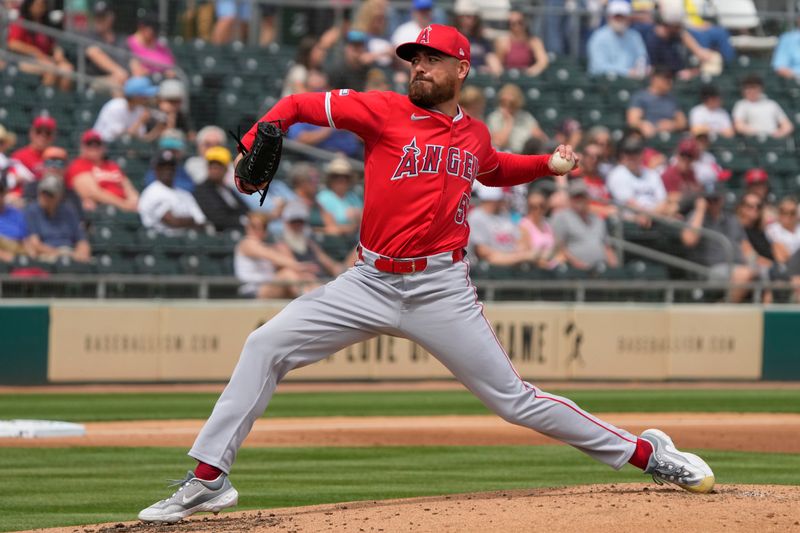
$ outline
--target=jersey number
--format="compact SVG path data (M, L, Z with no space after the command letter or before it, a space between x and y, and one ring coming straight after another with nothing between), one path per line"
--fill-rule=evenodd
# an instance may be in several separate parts
M465 193L462 193L457 209L454 219L457 224L461 225L465 222L468 209L470 202L470 196Z

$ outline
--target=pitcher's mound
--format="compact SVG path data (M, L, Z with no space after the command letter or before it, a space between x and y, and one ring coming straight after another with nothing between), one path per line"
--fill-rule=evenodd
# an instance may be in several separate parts
M408 531L440 533L538 531L560 532L683 531L767 532L800 533L800 486L742 485L719 485L714 493L706 495L690 494L673 488L641 484L613 484L525 490L339 504L231 513L218 516L200 516L168 527L139 524L118 524L91 528L96 533L124 532L137 533L232 532L404 532ZM63 531L83 531L87 529L71 527Z

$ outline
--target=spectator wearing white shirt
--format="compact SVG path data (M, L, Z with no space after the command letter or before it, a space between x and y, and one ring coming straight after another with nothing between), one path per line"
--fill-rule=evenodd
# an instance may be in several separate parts
M707 127L709 132L713 134L728 138L733 137L735 133L730 115L722 105L722 99L716 86L710 85L705 85L700 90L701 103L691 109L689 116L689 124L692 129L699 126Z
M669 204L666 189L658 172L648 168L643 163L643 156L644 146L638 138L627 138L620 144L619 164L611 170L607 178L607 187L614 201L619 204L623 204L654 214L670 214L675 211ZM643 225L649 225L649 221L639 217L639 222Z
M798 203L796 199L792 197L785 197L778 203L778 219L767 226L766 231L767 237L773 245L773 251L776 261L783 263L787 262L789 258L800 250L800 223L798 223Z
M170 150L164 150L159 153L155 162L155 172L156 180L146 187L140 197L138 208L142 223L145 227L154 229L160 233L171 236L181 235L186 229L203 227L206 223L206 217L192 195L188 192L173 186L176 172L177 162L174 152Z
M785 138L793 132L794 128L791 121L777 102L768 98L763 92L763 82L759 75L752 75L745 78L742 83L742 90L744 98L735 104L732 112L735 128L738 133L745 136L753 136L764 135L776 138Z
M144 138L146 134L146 124L149 119L149 113L145 106L158 93L158 88L145 77L132 77L125 82L123 90L124 96L111 99L101 108L96 121L92 129L98 132L104 142L109 143L126 134L136 137Z

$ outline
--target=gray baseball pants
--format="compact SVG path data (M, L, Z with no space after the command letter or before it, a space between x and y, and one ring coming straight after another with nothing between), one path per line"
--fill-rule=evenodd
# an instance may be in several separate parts
M249 335L232 376L188 455L229 473L237 452L257 419L263 414L279 382L290 370L317 362L348 346L382 334L404 337L420 345L434 356L468 389L490 409L508 422L526 427L571 445L616 469L621 468L634 453L637 437L600 420L581 409L568 399L545 393L519 377L485 317L469 276L467 259L454 263L450 253L432 256L423 272L405 275L385 273L374 268L374 254L364 249L364 259L333 281L291 302L271 320Z

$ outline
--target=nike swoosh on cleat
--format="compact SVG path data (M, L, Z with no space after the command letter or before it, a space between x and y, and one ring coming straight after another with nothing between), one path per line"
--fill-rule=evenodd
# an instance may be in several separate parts
M410 118L411 118L412 121L415 121L422 120L430 118L430 115L420 115L412 114Z

